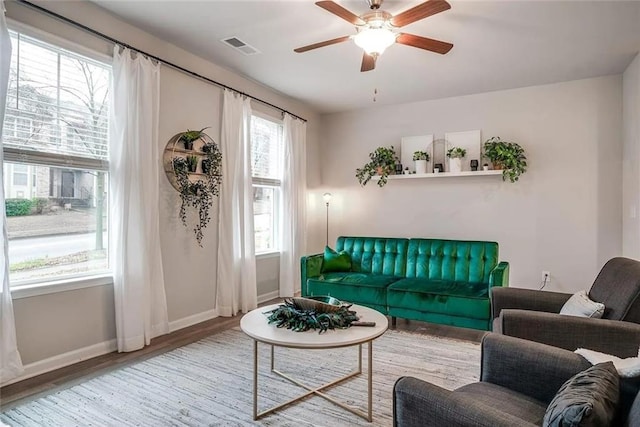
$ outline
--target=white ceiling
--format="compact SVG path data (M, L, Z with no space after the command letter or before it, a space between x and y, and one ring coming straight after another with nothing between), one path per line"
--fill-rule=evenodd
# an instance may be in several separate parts
M404 27L402 31L454 43L454 48L445 56L402 45L392 45L380 58L374 71L363 73L359 71L363 52L351 41L299 54L292 51L296 47L355 33L353 26L315 5L312 0L264 1L149 1L92 0L97 4L144 30L220 65L309 104L324 113L370 107L377 104L395 104L622 73L640 49L640 1L462 1L450 0L452 9ZM246 56L219 41L234 36L259 50L261 54ZM381 7L394 15L422 1L387 1ZM358 15L368 11L366 1L335 1ZM374 88L378 90L377 103L373 104Z

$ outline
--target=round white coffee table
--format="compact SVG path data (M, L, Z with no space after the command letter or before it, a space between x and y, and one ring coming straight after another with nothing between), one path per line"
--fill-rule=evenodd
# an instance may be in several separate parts
M269 324L265 313L277 308L279 304L254 309L242 317L240 325L242 330L254 340L253 405L253 418L256 420L268 414L314 394L323 398L371 422L372 418L372 355L373 349L372 342L386 331L388 327L388 321L385 315L366 307L354 305L350 308L360 316L360 321L375 322L375 326L371 327L361 326L352 326L347 329L341 329L329 330L321 334L317 331L296 332ZM318 387L311 387L294 378L275 369L274 362L274 346L303 349L327 349L354 346L359 345L358 354L358 368L349 374ZM269 344L271 348L271 371L276 374L307 390L304 394L264 411L258 412L258 342ZM368 389L367 413L338 401L322 392L322 390L356 376L362 374L362 345L368 343L368 367L367 371Z

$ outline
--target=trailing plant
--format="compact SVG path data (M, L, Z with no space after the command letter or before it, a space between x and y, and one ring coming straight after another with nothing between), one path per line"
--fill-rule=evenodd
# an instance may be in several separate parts
M524 149L519 144L510 142L503 141L498 137L492 137L485 142L483 146L483 157L487 158L493 163L494 167L503 169L503 179L505 182L508 178L512 183L518 181L520 175L526 172L527 168L527 163Z
M197 171L197 167L199 160L198 156L194 155L188 155L186 158L187 160L189 172L193 172L192 173Z
M356 176L360 184L364 186L370 181L373 176L377 175L381 176L378 182L378 187L383 187L388 181L387 177L395 170L395 165L400 162L392 145L390 148L384 147L379 147L373 152L369 154L370 161L361 168L356 169Z
M424 151L417 151L413 153L413 160L415 161L424 160L429 161L430 159L430 157L428 153Z
M205 159L203 159L203 166L205 161L206 161L208 165L206 173L203 169L203 171L206 175L206 179L209 190L214 196L218 196L220 191L220 187L222 183L222 154L217 144L213 143L206 143L202 148L205 153Z
M184 143L185 149L189 150L193 150L193 142L202 137L204 133L202 132L210 127L206 127L198 131L196 130L189 130L189 129L180 136L179 141Z
M194 230L199 245L202 246L201 241L203 237L203 231L210 221L209 209L210 209L213 203L213 198L214 196L210 190L208 183L202 180L199 180L191 184L190 189L191 195L190 202L192 207L198 209L199 220L197 224L195 225Z
M462 158L466 156L466 149L459 147L453 147L448 150L446 155L450 158Z
M330 329L344 329L350 327L353 322L359 320L356 312L350 309L351 305L343 305L337 311L330 313L319 313L314 310L304 310L297 307L291 299L285 299L283 303L275 309L265 313L268 317L269 324L275 324L279 328L285 328L290 329L296 332L303 332L311 329L318 330L320 334Z

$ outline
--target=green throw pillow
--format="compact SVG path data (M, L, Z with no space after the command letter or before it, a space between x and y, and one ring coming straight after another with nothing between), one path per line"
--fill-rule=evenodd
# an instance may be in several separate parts
M322 272L341 272L345 271L347 272L351 270L351 258L349 254L345 251L337 252L328 246L326 246L324 252L323 263L322 268Z

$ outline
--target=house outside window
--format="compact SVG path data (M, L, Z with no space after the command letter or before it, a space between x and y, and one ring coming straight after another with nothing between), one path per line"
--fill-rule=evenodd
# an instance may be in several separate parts
M111 66L103 61L48 42L48 35L33 37L25 32L11 30L10 35L13 49L11 61L5 118L3 126L4 178L9 247L10 281L12 287L43 282L108 273L107 239L108 213L108 125Z
M283 155L283 128L281 122L261 116L253 115L251 122L251 152L252 178L254 199L254 223L256 254L279 251L280 245L279 230L281 190Z

